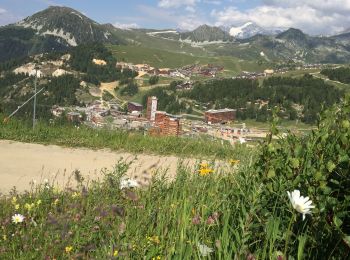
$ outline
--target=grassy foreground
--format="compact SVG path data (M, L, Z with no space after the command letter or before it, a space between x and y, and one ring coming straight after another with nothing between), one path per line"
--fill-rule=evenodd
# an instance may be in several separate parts
M247 154L244 160L225 171L207 166L198 166L199 171L179 166L176 180L169 182L161 172L155 175L149 187L140 188L120 188L120 182L128 166L121 161L112 172L105 172L103 182L85 183L80 174L76 172L77 187L61 190L49 183L45 183L24 194L13 193L0 199L0 259L250 259L349 259L350 253L350 121L350 98L341 104L323 113L318 128L305 137L300 137L290 134L273 142L270 136L260 148L257 155ZM271 126L271 134L278 134L275 122ZM286 193L294 191L293 200ZM300 193L304 198L294 195Z
M199 158L204 157L208 157L212 159L229 159L236 158L241 159L251 152L247 147L237 145L234 150L230 144L207 140L196 140L187 138L167 137L157 137L145 136L139 133L120 131L113 131L105 129L97 130L82 126L78 128L71 125L50 125L39 121L34 131L30 125L25 122L12 119L4 125L3 120L0 115L0 139L32 143L49 144L71 147L83 147L95 149L103 149L108 148L112 150L116 150L137 153L143 153L165 155L176 155L182 157L194 157Z

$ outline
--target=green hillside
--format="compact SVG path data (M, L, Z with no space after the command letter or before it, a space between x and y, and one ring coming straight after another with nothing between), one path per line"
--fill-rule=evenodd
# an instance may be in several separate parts
M157 49L149 48L138 46L131 46L109 45L107 46L119 61L131 62L135 64L142 63L146 63L158 68L177 68L192 64L200 64L204 65L209 64L222 65L229 75L235 75L239 73L243 70L250 71L261 71L273 65L272 64L264 63L260 65L258 62L250 61L244 61L234 57L224 56L213 57L209 56L195 56L182 53L178 53Z

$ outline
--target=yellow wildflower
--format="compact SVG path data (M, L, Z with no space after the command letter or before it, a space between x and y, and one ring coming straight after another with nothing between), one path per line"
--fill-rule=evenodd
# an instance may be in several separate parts
M148 237L148 240L156 244L160 244L160 241L158 236L151 236L153 237Z
M39 206L42 202L43 201L39 200L36 202L37 206Z
M201 176L205 176L214 172L212 169L208 168L203 168L199 170L198 171Z
M75 191L72 195L73 200L74 199L80 197L80 193L76 192Z
M66 253L70 253L73 249L73 247L71 246L67 246L66 248L65 246L65 251Z
M240 160L236 160L232 159L229 161L232 166L238 165L240 162Z
M157 258L153 257L152 260L161 260L161 257L159 256L155 257Z
M28 212L32 210L35 206L35 204L34 203L28 204L30 203L26 203L24 206L25 210L26 208Z
M7 240L7 236L5 235L3 235L3 240L6 241Z
M20 207L20 204L17 204L15 205L14 206L17 211Z
M17 197L13 197L11 203L14 205L16 205L17 201Z
M55 199L55 202L54 200L53 205L57 206L58 202L59 204L59 199Z
M113 256L116 257L117 257L119 253L118 250L116 250L113 252Z

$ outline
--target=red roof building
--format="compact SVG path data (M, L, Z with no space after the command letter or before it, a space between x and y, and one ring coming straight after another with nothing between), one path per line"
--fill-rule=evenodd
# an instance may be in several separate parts
M226 109L214 110L209 110L205 112L205 122L209 124L224 123L231 122L229 121L234 121L236 118L236 110L232 109L230 109L224 108Z

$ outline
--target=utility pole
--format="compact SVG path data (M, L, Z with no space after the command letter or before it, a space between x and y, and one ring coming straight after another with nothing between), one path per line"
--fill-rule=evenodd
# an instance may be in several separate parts
M36 113L36 98L37 94L36 96L37 90L37 66L35 66L35 78L34 82L35 88L34 103L33 112L33 130L35 129Z

